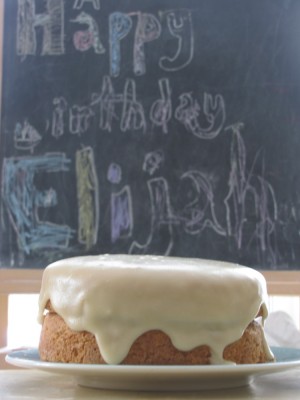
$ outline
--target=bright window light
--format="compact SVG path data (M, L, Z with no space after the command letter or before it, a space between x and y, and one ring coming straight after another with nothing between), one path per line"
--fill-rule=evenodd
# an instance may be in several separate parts
M294 322L298 330L300 327L300 297L298 296L269 296L269 297L268 305L269 313L279 311L283 311L287 313L292 319Z
M8 348L31 347L36 347L38 346L41 327L37 322L38 306L38 294L10 294L8 302L8 319L7 342Z

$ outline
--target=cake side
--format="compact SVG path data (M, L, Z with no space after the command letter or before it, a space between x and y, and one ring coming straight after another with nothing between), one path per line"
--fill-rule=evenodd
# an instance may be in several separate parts
M40 357L43 361L73 363L96 364L107 364L102 356L94 335L88 332L79 332L73 331L67 326L62 318L54 312L49 312L45 318L42 330L40 343L39 347ZM210 364L211 355L210 348L205 345L199 346L192 350L184 352L179 350L174 347L169 337L165 333L156 330L146 332L136 339L129 351L127 355L121 363L127 365L205 365ZM238 364L247 364L262 363L270 361L264 345L264 337L261 325L254 320L248 326L240 339L226 347L223 354L224 360Z

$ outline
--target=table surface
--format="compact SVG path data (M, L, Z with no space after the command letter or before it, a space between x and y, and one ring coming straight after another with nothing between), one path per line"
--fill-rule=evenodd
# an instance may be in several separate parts
M7 370L0 370L0 400L9 400L24 399L28 400L43 399L51 399L70 400L75 399L130 400L186 400L209 399L269 399L300 400L300 368L298 368L284 373L278 373L256 378L252 384L241 388L192 392L135 392L123 391L103 390L80 387L75 383L71 377L39 371L15 369Z

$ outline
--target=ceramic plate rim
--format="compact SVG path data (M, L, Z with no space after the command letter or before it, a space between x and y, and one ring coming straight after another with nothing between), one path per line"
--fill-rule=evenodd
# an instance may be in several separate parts
M6 356L6 361L18 367L35 369L50 373L56 373L71 376L79 385L93 388L102 389L145 391L184 391L221 389L245 386L251 383L255 377L285 371L293 368L300 367L300 349L277 348L275 354L279 361L272 363L236 365L180 366L145 366L113 365L61 363L45 362L39 359L38 349L32 348L13 351Z
M300 367L300 349L277 347L272 347L272 350L286 350L290 352L295 351L299 353L299 358L283 361L279 360L275 362L256 364L224 365L170 366L156 366L122 365L81 364L71 363L64 363L46 362L39 359L37 348L26 348L12 351L6 355L5 359L7 363L16 366L29 369L40 369L52 371L56 370L67 373L87 372L94 373L130 373L140 375L155 372L170 374L171 373L189 374L194 373L207 373L211 374L243 372L249 372L249 374L259 374L263 372L268 373L279 371L296 367Z

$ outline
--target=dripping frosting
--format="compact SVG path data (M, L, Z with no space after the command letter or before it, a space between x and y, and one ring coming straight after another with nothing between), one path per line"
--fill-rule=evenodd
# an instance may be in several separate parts
M188 351L200 345L208 345L211 349L211 363L224 363L223 352L227 345L239 339L248 325L257 316L259 309L263 311L262 320L267 317L266 299L267 295L265 278L256 270L229 263L206 260L156 256L110 255L76 257L62 260L49 265L44 271L39 301L39 322L42 323L46 305L49 300L53 309L62 317L70 329L77 331L87 331L94 334L104 360L109 364L118 364L125 358L133 342L142 334L151 330L160 330L167 334L176 348L182 351Z

